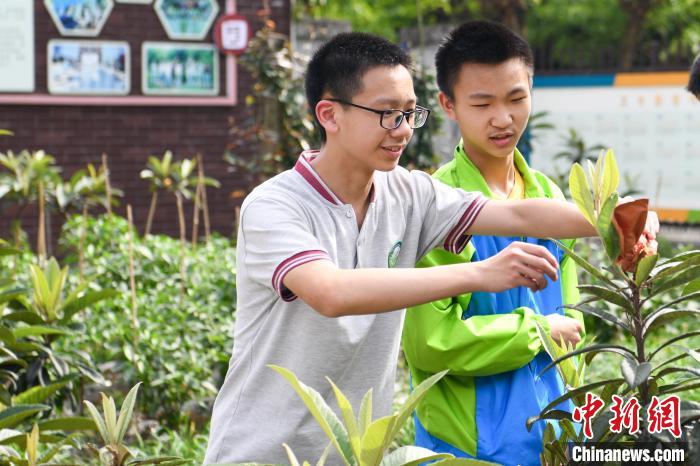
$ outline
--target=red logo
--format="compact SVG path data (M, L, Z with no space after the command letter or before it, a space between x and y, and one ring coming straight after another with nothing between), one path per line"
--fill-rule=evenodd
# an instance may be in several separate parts
M611 431L615 433L620 433L623 427L627 428L630 434L636 434L639 430L639 414L641 407L640 403L636 398L632 397L623 405L623 398L617 395L612 395L613 405L610 410L614 413L614 417L609 422Z
M676 438L681 437L680 420L680 400L678 396L672 395L660 402L658 396L653 396L651 402L647 411L649 423L649 433L658 433L663 430L667 430Z
M592 427L591 425L593 417L604 407L604 402L597 395L590 393L586 393L586 402L583 406L575 408L572 414L573 420L576 422L583 422L584 435L589 439L593 438Z

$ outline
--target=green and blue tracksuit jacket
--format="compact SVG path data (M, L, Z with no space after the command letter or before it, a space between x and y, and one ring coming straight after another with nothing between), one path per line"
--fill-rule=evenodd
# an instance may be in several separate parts
M563 384L556 370L552 369L536 377L551 360L543 349L537 334L536 321L549 333L550 327L544 316L553 313L565 314L584 323L579 311L562 310L562 304L575 304L579 300L575 264L551 241L532 238L514 237L474 236L463 252L457 256L438 247L421 260L420 267L479 261L495 255L514 241L524 241L546 246L560 262L559 279L537 293L521 287L498 293L477 292L444 299L409 309L406 315L403 336L403 347L410 371L412 383L416 385L435 373L449 368L449 374L427 393L415 412L416 444L438 452L448 452L460 457L472 457L508 465L538 465L545 422L536 422L529 433L526 428L526 418L536 415L551 401L563 394ZM471 191L479 191L492 198L489 187L479 171L466 155L461 141L456 148L454 159L436 171L434 176L449 185ZM516 148L513 162L523 178L526 198L564 198L559 188L543 174L530 168ZM560 409L572 410L570 403L563 403Z

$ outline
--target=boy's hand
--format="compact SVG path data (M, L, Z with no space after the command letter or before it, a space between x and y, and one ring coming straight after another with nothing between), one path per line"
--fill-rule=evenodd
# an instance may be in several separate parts
M558 263L552 254L543 246L520 242L513 242L505 249L494 256L485 260L473 263L479 267L480 290L491 292L498 292L521 286L529 287L533 292L543 289L547 286L545 275L553 280L557 280Z
M545 316L550 325L550 333L553 340L559 345L562 337L566 343L575 347L581 340L580 332L583 330L581 323L575 319L557 314L552 314Z

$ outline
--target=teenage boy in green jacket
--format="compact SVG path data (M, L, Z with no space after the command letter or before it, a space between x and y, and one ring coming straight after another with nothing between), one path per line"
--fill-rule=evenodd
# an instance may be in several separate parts
M509 465L538 465L545 423L536 423L528 433L525 420L564 392L562 383L554 369L536 377L551 360L543 350L537 331L538 323L557 341L561 338L576 346L583 337L583 320L579 312L561 309L562 305L578 302L576 268L551 241L520 237L474 236L465 249L457 254L438 247L419 262L419 267L464 263L477 263L495 255L517 240L545 246L559 261L561 275L544 290L535 292L524 287L496 292L471 292L413 307L408 310L404 326L403 345L414 386L443 369L451 370L426 396L416 411L416 444L440 452L448 452L460 457L473 457ZM451 32L437 52L436 61L440 104L449 117L459 123L462 139L455 149L454 158L435 173L434 177L451 186L478 192L491 199L564 198L560 190L546 175L530 168L515 146L523 132L530 114L533 59L528 43L501 24L482 21L467 22Z

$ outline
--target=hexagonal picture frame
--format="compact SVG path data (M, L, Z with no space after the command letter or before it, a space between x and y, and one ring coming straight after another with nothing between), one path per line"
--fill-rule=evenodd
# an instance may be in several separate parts
M156 0L154 8L167 34L170 39L199 40L203 39L209 31L219 11L219 6L217 0Z
M44 0L44 4L48 12L62 36L69 36L94 37L99 35L113 8L114 4L113 0Z

